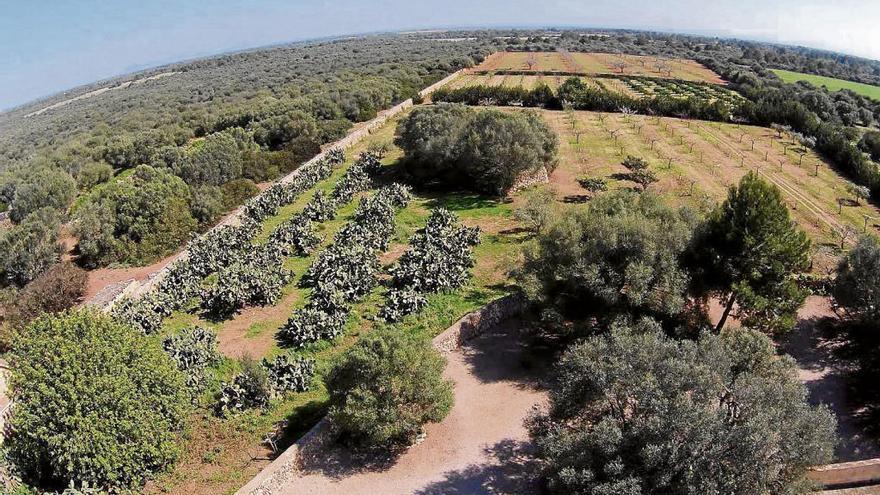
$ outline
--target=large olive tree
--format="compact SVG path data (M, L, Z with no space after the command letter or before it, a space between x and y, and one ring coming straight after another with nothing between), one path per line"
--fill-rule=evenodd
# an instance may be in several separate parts
M475 110L459 105L442 104L416 109L399 124L395 141L405 152L405 169L411 180L418 185L445 188L460 188L493 195L505 194L520 175L538 170L542 167L552 168L556 165L557 138L536 113L512 113L493 110Z
M794 360L777 354L771 340L759 332L733 328L720 334L704 334L698 341L677 341L666 336L654 321L643 320L634 325L618 324L606 335L594 337L570 349L560 361L547 412L532 419L528 425L540 458L544 461L551 493L599 495L640 495L644 494L695 495L714 494L737 495L805 493L809 488L805 475L808 467L830 461L833 452L835 420L827 408L807 405L807 390L798 379Z
M673 316L681 312L687 303L688 274L680 265L680 257L689 244L697 219L690 210L669 208L658 197L650 193L637 194L629 191L619 191L596 198L585 208L563 210L541 233L526 251L524 265L518 275L519 282L534 303L553 308L566 319L634 312Z

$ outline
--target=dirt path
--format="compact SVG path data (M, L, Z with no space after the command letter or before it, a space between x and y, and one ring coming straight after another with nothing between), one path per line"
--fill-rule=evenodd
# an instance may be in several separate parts
M303 447L300 474L289 481L279 493L316 495L345 494L522 494L536 492L534 461L528 453L527 436L523 423L533 405L544 400L546 396L533 377L544 373L523 367L517 325L507 322L449 354L445 375L455 382L455 405L447 418L439 424L428 425L426 439L398 458L390 460L356 460L343 448L335 447L327 437L319 437Z
M844 462L867 459L880 456L880 450L876 441L866 435L859 421L862 406L856 403L851 393L854 364L842 358L836 351L845 345L845 337L830 334L824 331L825 326L820 325L825 318L836 318L828 297L810 296L800 311L797 325L782 345L782 350L796 359L799 367L799 377L809 390L809 399L812 404L826 404L837 417L839 442L835 452L837 462Z

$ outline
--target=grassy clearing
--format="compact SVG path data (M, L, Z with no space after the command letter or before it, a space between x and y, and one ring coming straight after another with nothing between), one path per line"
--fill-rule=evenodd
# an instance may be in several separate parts
M385 287L379 286L360 303L354 305L343 336L332 342L319 342L296 353L315 359L317 372L314 389L306 393L292 395L275 403L266 412L250 411L227 420L219 420L206 411L195 413L183 457L173 471L147 486L147 493L176 493L199 494L233 493L270 462L273 451L263 442L267 434L276 430L277 445L282 451L317 422L325 413L327 396L322 384L322 378L338 355L371 330L388 325L374 319L385 301ZM395 329L433 337L464 315L507 293L510 287L508 269L514 265L527 236L515 229L511 204L460 193L416 194L413 201L396 215L394 236L382 260L385 273L408 245L409 238L423 226L432 208L445 207L458 214L467 225L479 226L484 230L481 244L475 250L477 261L470 283L458 291L430 296L427 309L390 326ZM217 371L218 381L231 378L239 367L238 357L246 353L259 357L275 355L281 351L274 340L275 332L295 308L305 304L309 291L298 287L298 281L316 256L289 259L285 265L294 271L296 280L287 286L279 303L271 308L247 308L231 320L223 322L206 321L194 314L179 312L166 320L163 336L193 325L211 327L218 332L221 350L227 357ZM349 152L347 162L327 180L320 183L315 189L330 190L358 153L372 144L391 144L396 119L374 133ZM258 240L266 240L272 229L303 208L315 192L311 191L266 220ZM358 204L356 200L341 209L335 219L320 225L326 240L318 252L330 242L334 233L346 223ZM388 166L388 175L393 175L394 165L402 153L394 146L382 162Z
M877 86L850 81L828 77L776 69L771 70L786 83L793 83L801 81L806 81L818 87L824 86L830 91L838 91L847 89L864 96L880 101L880 86Z

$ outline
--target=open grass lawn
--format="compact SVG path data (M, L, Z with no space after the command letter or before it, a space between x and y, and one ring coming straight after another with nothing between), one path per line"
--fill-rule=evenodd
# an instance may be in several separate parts
M561 72L581 73L585 75L606 74L633 75L647 76L717 84L725 84L719 75L697 62L692 60L617 54L595 53L523 52L498 52L491 55L481 64L473 70L480 72L507 71Z
M841 233L849 230L843 245L850 245L867 224L868 231L880 232L880 210L868 203L838 205L838 199L848 202L847 181L812 151L801 154L793 139L765 128L676 119L589 112L567 112L542 111L546 120L561 137L561 163L553 174L552 181L561 200L572 202L584 200L587 193L575 182L579 176L608 178L610 188L632 188L634 184L613 179L610 175L626 171L621 162L628 154L645 158L661 180L650 188L668 198L672 203L688 204L704 210L724 198L727 189L749 171L755 171L779 187L795 219L813 240L814 272L825 274L833 268L840 250Z
M374 319L385 302L385 288L379 286L363 302L354 305L343 336L332 342L316 343L297 353L317 360L317 373L312 391L293 395L276 403L266 412L251 411L223 421L204 411L195 414L184 455L173 471L148 485L147 493L215 494L232 493L271 462L272 450L263 442L268 433L277 430L277 445L282 451L317 422L325 412L326 395L321 378L329 369L335 357L358 340L359 336L385 324ZM444 207L454 212L469 226L480 226L483 232L481 244L474 249L477 261L470 284L454 292L430 296L428 308L392 326L398 329L431 337L445 329L462 316L507 293L510 287L508 270L517 264L520 246L528 236L515 229L511 204L462 193L416 194L408 207L398 212L395 223L396 231L387 251L380 257L385 272L407 248L410 236L423 227L432 208ZM331 242L333 236L350 218L358 203L358 198L340 209L336 218L319 226L325 241L310 257L288 259L286 266L295 272L295 280L287 286L278 304L264 308L247 308L230 320L222 322L203 321L196 312L179 312L166 320L163 334L170 334L192 325L211 327L218 333L221 351L227 358L218 371L218 381L230 379L240 368L238 359L246 354L256 357L273 356L281 352L273 336L294 310L306 303L308 290L297 287L299 280L319 252ZM393 120L348 152L346 163L314 188L329 191L359 153L372 144L391 144L397 120ZM315 192L311 191L266 221L258 241L265 241L272 229L303 208ZM394 176L394 164L402 154L394 146L382 162L389 166L381 181Z
M794 83L800 81L806 81L818 87L824 86L830 91L838 91L843 89L847 89L864 96L880 101L880 86L877 86L850 81L822 76L777 69L771 70L786 83Z

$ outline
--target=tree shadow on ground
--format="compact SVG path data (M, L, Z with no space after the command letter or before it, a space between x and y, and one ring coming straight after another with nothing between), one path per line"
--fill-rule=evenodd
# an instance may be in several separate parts
M433 192L424 194L431 198L427 207L432 208L442 207L452 211L463 211L496 207L507 202L503 199L499 199L473 193L451 192L444 193Z
M876 388L877 368L868 362L875 359L863 354L862 346L853 340L840 319L831 317L816 317L801 320L782 344L780 350L794 357L802 370L800 376L809 392L809 402L813 405L825 404L837 418L839 442L835 450L836 459L842 462L858 460L880 456L877 440L880 433L876 423L880 418L880 392Z
M472 375L484 383L504 381L513 383L518 387L528 389L543 388L551 366L551 359L537 359L528 351L525 335L525 326L520 319L511 319L502 322L485 331L481 335L462 344L461 353ZM463 322L462 334L470 334L469 323Z
M328 478L339 480L357 474L367 472L381 472L390 469L406 449L392 450L364 449L342 444L328 423L324 423L314 436L302 442L297 459L299 470L306 475L318 473Z
M587 202L592 198L587 195L567 195L561 200L565 203L572 204L582 204Z
M461 470L444 473L444 479L431 484L416 492L417 495L474 495L478 494L507 495L520 495L540 493L540 471L538 462L535 458L528 443L505 439L483 450L490 459L487 463L473 464Z

